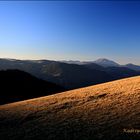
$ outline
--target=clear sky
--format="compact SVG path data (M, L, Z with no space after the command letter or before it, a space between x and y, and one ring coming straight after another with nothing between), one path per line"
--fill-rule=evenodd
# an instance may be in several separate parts
M0 57L12 58L27 59L41 59L64 60L94 60L100 58L106 58L114 60L122 64L131 62L140 65L140 2L112 2L114 1L106 2L97 2L93 1L89 2L81 2L83 1L75 2L55 2L57 1L50 2L44 1L40 2L34 1L26 2L28 1L19 2L10 1L4 2L0 1Z

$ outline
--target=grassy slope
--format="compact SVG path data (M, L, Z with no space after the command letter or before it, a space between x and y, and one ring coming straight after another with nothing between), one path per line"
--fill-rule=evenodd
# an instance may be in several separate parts
M42 140L57 139L64 140L62 139L71 140L79 139L90 140L96 140L100 139L107 140L129 140L133 139L135 140L140 138L140 134L133 133L130 134L122 132L124 128L129 129L133 128L140 130L140 76L136 77L124 79L88 87L61 93L53 95L20 102L0 106L0 138L5 139L13 140L26 139L24 140L37 139Z

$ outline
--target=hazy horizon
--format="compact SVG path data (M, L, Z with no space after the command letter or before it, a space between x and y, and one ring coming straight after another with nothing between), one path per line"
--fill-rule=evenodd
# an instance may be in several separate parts
M54 61L62 62L65 61L73 61L86 62L91 62L95 61L99 59L105 59L113 61L121 65L131 64L138 65L140 66L139 64L136 64L132 62L126 63L121 63L115 60L107 58L100 58L89 60L81 60L67 59L58 59L60 60L56 59L52 59L40 58L36 59L32 58L28 59L29 58L12 58L4 57L0 57L0 59L7 59L11 60L9 59L14 60L19 60L23 61L21 60L25 61L23 60L27 61L25 60L30 61L30 60L33 61L45 60Z
M131 63L135 64L140 65L140 58L139 54L140 50L140 2L128 2L98 1L100 2L92 1L87 2L81 1L70 1L72 2L64 1L40 1L0 1L0 16L1 20L0 25L0 58L24 59L33 60L41 59L54 60L58 61L61 60L70 60L89 61L93 61L100 58L106 58L114 61L120 64L124 64Z

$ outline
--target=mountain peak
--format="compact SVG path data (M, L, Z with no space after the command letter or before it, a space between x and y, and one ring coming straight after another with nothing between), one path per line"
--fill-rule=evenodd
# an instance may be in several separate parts
M97 59L97 60L93 62L100 65L106 67L119 66L119 64L111 60L104 58L99 58L101 59Z
M124 66L126 67L136 71L140 71L140 66L130 63L129 63Z

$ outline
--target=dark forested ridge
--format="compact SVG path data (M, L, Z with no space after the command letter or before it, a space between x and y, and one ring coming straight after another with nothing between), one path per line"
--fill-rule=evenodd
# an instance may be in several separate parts
M23 100L37 97L49 95L58 92L64 91L64 87L63 89L62 87L52 83L39 79L25 72L18 70L6 70L4 71L0 71L0 90L1 88L0 96L0 104L10 103L11 102Z

